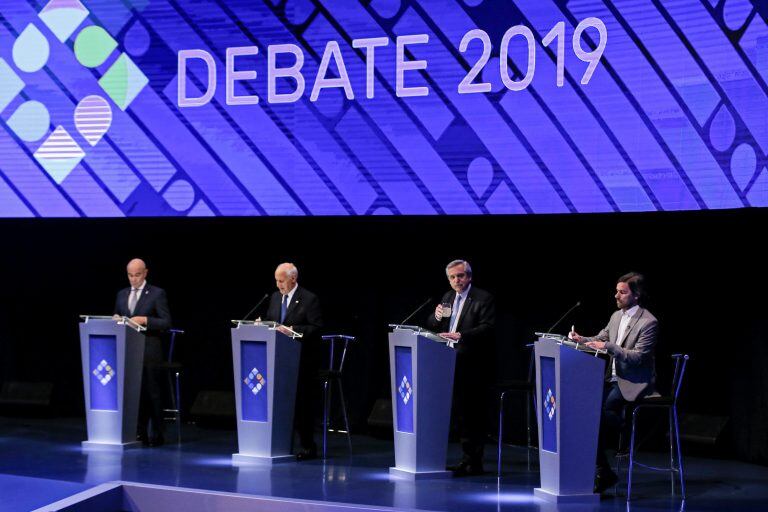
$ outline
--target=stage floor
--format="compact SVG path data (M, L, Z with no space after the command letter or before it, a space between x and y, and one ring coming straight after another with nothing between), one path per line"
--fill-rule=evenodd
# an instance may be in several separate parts
M768 509L768 468L732 461L686 458L688 498L683 507L679 498L670 498L669 475L640 469L636 471L631 508L627 506L621 488L618 496L604 496L598 506L551 505L533 497L533 488L538 485L538 472L526 470L525 450L515 447L505 447L502 479L495 477L495 448L489 446L486 469L494 471L480 477L413 482L389 479L388 468L395 463L391 442L363 436L353 436L354 456L348 457L345 439L339 435L330 436L333 459L281 464L270 467L236 467L231 465L231 454L236 451L236 432L229 430L208 430L185 425L183 445L168 444L160 448L127 450L123 455L103 452L84 453L79 446L85 435L84 421L76 419L32 419L0 418L0 511L28 511L105 482L124 481L294 499L435 511L553 511L557 510L710 511L730 510L759 511ZM662 454L642 454L645 462L662 463ZM451 444L449 455L454 459L458 457L459 447ZM169 426L170 438L175 433Z

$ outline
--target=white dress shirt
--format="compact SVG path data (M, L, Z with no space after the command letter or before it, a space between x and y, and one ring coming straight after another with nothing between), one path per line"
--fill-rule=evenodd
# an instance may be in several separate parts
M618 346L622 346L626 330L632 318L637 312L639 309L639 305L636 305L631 308L623 312L619 327L616 343ZM615 357L612 361L612 374L611 381L617 381Z
M453 329L450 330L450 332L456 332L456 329L460 320L460 316L465 306L469 291L471 288L471 283L461 294L457 294L454 300L453 307L452 311L456 311L455 317L455 321L453 324ZM458 308L456 308L456 302L459 296L461 297L461 302ZM450 319L449 322L450 325Z
M287 295L288 299L287 298L286 312L286 316L294 295L298 287L297 283L289 292ZM285 301L285 296L281 296L281 302Z
M136 299L136 304L138 304L144 289L146 285L146 279L139 288L131 288L128 295L128 307L130 315L134 315L135 307L134 305L134 311L131 311L130 307L131 299L131 295L135 293Z

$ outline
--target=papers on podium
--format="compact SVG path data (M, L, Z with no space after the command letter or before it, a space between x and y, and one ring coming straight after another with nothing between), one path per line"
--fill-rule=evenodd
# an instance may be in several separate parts
M564 345L577 350L590 353L595 355L602 354L607 354L607 350L603 349L598 350L590 348L584 344L578 343L562 335L554 333L547 333L535 332L534 334L539 338L551 339L561 345Z
M135 322L130 318L125 316L101 315L80 315L80 319L85 323L87 323L91 320L113 320L119 325L126 325L132 328L138 332L143 332L147 330L146 327L139 324Z
M247 325L264 326L268 327L271 330L279 330L292 338L297 339L302 338L303 334L295 331L289 327L273 321L251 320L231 320L232 323L238 327Z

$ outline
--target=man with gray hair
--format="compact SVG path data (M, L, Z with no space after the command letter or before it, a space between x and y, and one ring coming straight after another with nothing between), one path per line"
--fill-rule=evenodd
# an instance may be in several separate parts
M318 297L313 293L298 285L298 268L292 263L282 263L275 269L275 279L277 290L270 298L269 307L264 319L277 322L303 335L301 339L301 351L295 410L295 426L300 438L301 450L297 454L297 460L302 461L317 458L317 446L314 440L314 413L316 405L320 401L317 376L321 343L322 314Z
M486 409L488 394L494 372L493 357L495 344L495 325L496 317L494 296L472 285L472 268L466 260L454 260L446 266L446 275L452 290L444 294L441 301L427 320L427 327L444 337L456 342L457 353L454 383L454 411L459 424L463 455L461 462L451 468L455 476L478 475L483 474L482 458L484 449Z

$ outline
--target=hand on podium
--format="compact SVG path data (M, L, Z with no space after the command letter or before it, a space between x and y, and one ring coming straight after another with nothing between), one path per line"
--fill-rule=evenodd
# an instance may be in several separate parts
M457 332L452 333L448 332L443 332L445 333L439 333L439 337L440 336L444 338L449 339L453 341L459 341L461 338L461 333Z
M584 338L584 337L578 334L572 327L572 330L569 332L568 337L569 339L578 343L585 343Z
M142 326L146 326L147 324L147 317L145 316L135 316L130 318L130 320L135 323Z
M606 343L605 342L597 341L586 342L586 346L592 349L597 350L605 350Z
M293 333L292 332L290 327L282 326L284 325L279 325L277 328L278 331L288 336L292 336Z
M112 317L113 320L118 321L122 320L122 316L121 316L117 314L113 314Z

